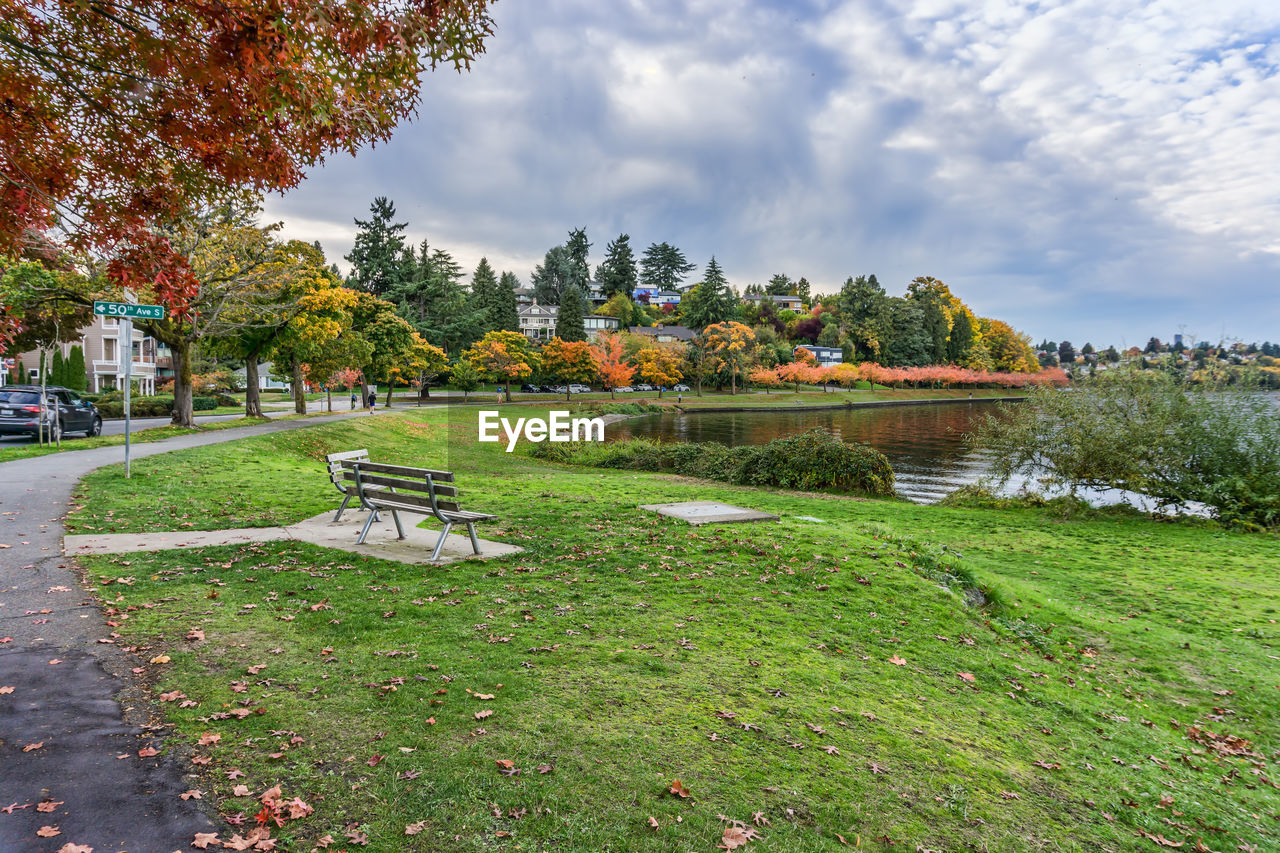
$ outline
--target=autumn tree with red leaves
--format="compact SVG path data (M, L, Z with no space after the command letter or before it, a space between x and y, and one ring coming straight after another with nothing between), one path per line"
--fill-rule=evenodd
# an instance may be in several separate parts
M616 388L627 385L635 374L636 368L624 361L624 345L621 334L615 333L600 334L591 348L591 353L595 362L597 374L611 394L611 398L616 399Z
M0 254L26 255L50 238L75 252L106 258L115 281L182 313L198 285L184 258L157 229L198 208L244 193L282 191L298 185L306 169L336 150L353 153L366 143L387 139L396 123L416 113L419 74L442 63L464 70L481 53L492 27L487 0L402 0L377 4L304 0L133 0L0 0Z

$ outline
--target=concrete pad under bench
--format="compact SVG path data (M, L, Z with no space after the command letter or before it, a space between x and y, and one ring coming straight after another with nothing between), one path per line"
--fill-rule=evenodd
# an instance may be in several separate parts
M740 522L769 521L778 521L778 516L762 512L713 501L692 501L675 503L650 505L640 505L641 509L655 512L661 515L682 520L694 525Z
M365 544L357 545L356 538L367 517L365 511L349 510L341 522L332 522L332 513L328 512L289 526L223 530L126 534L69 535L64 537L64 551L69 556L131 553L150 551L174 550L275 541L300 541L357 554L415 565L428 564L440 531L413 526L409 517L403 518L406 540L398 541L394 523L389 512L383 512L381 521L373 523ZM488 559L519 553L524 549L517 546L479 538L481 554L475 555L464 527L463 535L448 535L436 565L467 559Z

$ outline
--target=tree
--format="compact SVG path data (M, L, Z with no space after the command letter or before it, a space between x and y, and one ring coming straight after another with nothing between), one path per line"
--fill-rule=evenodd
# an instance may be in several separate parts
M586 286L586 279L580 276L580 270L568 248L562 245L554 247L547 251L542 264L536 266L531 279L535 299L546 305L558 305L563 291L570 285L578 286L580 290Z
M629 242L629 234L623 233L607 244L605 260L596 268L596 278L606 299L611 299L617 295L625 295L629 301L637 285L637 270L635 258Z
M1150 338L1143 351L1148 354L1157 354L1164 349L1164 344L1157 338L1153 336Z
M72 345L66 371L65 385L72 390L80 392L87 391L87 374L83 348L79 345Z
M496 328L495 321L499 304L498 281L496 274L486 257L482 257L471 277L470 310L477 314L484 332Z
M519 323L516 290L520 288L520 282L513 272L504 271L500 277L495 292L495 300L490 318L493 325L489 330L519 332Z
M468 394L479 386L481 378L481 373L472 362L461 358L450 368L450 382L456 389L464 391L464 402L466 402Z
M358 8L318 6L310 0L247 0L237 3L205 3L194 0L137 0L127 3L87 3L74 0L7 1L0 16L0 82L6 119L0 127L0 253L27 249L51 228L76 251L97 250L123 261L110 271L117 284L126 285L130 267L165 276L157 291L165 304L179 313L198 283L186 273L185 256L155 234L153 224L181 219L190 208L212 205L241 192L283 191L300 183L305 171L329 153L387 139L396 123L415 113L420 72L441 62L467 69L493 28L485 0L433 3L403 0Z
M708 326L734 319L738 315L736 300L722 271L713 255L706 267L702 282L695 286L682 303L682 321L685 326L700 331Z
M844 331L854 343L855 351L874 361L886 360L892 332L887 294L873 275L847 279L837 297L837 303Z
M399 312L424 339L450 353L459 353L482 334L483 317L474 300L470 300L462 281L462 269L449 252L438 248L432 251L424 240L417 252L406 252L404 263L409 272L385 297L395 303Z
M565 245L572 267L573 281L585 292L590 277L588 255L591 244L587 238L585 228L571 230Z
M682 377L680 366L682 358L680 353L670 348L658 346L639 350L635 357L638 375L646 382L659 388L657 395L661 398L663 388L679 382Z
M540 360L528 338L518 332L494 331L488 333L465 352L464 357L474 365L486 378L503 384L507 403L511 401L510 385L530 376L539 365Z
M584 317L585 313L582 294L577 286L569 285L562 294L555 325L555 335L563 340L576 342L585 341L587 337L584 325Z
M963 307L953 313L953 322L947 344L947 354L946 361L952 364L965 365L972 349L974 332L973 321L973 316L967 308Z
M731 381L731 394L736 394L737 378L750 363L754 352L755 335L750 328L740 323L729 321L707 327L701 335L705 343L708 359L713 369L727 371Z
M1074 363L1076 356L1075 350L1069 341L1064 340L1058 344L1058 353L1059 363L1065 366Z
M920 366L930 363L934 340L925 327L924 309L919 301L893 297L887 300L891 340L884 359L885 366Z
M627 385L635 374L636 368L624 361L624 344L621 333L605 333L600 335L591 347L591 353L595 363L597 374L606 388L610 389L611 397L616 399L615 388Z
M646 287L655 288L659 290L673 290L696 265L688 262L681 251L667 243L651 244L645 251L641 260L640 282Z
M56 347L53 352L51 365L50 378L50 384L61 387L66 387L65 361L61 347Z
M941 364L947 360L949 339L953 321L953 307L960 302L953 296L945 283L931 276L922 276L914 279L908 285L908 298L918 303L922 309L921 324L930 341L928 363Z
M1017 332L1005 322L989 318L980 318L983 343L991 358L994 369L1016 373L1036 373L1040 368L1028 336Z
M396 215L394 203L384 197L376 197L371 206L371 218L367 220L355 220L357 231L352 252L345 257L352 265L352 271L347 280L348 286L385 298L400 287L407 276L412 274L412 267L405 268L404 257L406 247L404 233L408 223L394 221Z
M628 294L616 293L602 306L596 310L598 314L617 318L621 329L626 329L633 325L639 325L636 321L639 310Z
M570 384L590 383L597 376L597 366L589 344L584 341L567 341L557 337L553 337L543 345L541 356L541 370L543 374L557 378L566 386L566 400L570 399Z
M766 294L773 295L790 295L795 286L789 276L782 273L772 275L765 289Z

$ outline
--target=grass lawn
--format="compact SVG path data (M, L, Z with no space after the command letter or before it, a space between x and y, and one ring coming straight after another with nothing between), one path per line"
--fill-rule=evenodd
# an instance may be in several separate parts
M276 831L287 850L308 850L331 834L335 850L713 851L736 820L759 835L745 851L902 850L906 851L1280 850L1280 794L1273 781L1280 738L1278 539L1107 512L1061 517L1042 510L976 510L749 489L651 474L558 467L477 443L470 412L403 411L138 460L130 482L114 467L90 475L68 527L76 532L202 529L287 523L334 507L338 497L323 474L323 453L367 446L375 459L455 469L465 505L499 514L480 534L524 546L524 555L431 568L409 567L292 542L80 560L174 727L163 748L191 757L205 801L249 829L260 792L277 784L316 810ZM779 524L693 528L636 510L637 503L719 499L780 514ZM967 604L974 579L994 601L985 608ZM691 796L670 793L677 778Z
M43 456L55 453L124 445L125 437L121 434L91 438L64 438L60 448L55 445L42 445L32 442L21 444L0 444L0 462ZM284 415L274 418L252 418L244 417L231 420L201 424L192 429L163 425L134 430L131 434L131 443L144 443L158 441L179 436L257 425L276 420L314 417L321 413L311 413L307 415ZM202 414L218 414L211 412Z

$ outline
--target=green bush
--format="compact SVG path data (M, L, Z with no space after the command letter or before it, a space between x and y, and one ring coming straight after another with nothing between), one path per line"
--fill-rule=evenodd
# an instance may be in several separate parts
M886 456L865 445L847 444L820 430L813 430L796 436L774 440L763 446L743 446L731 448L718 443L664 443L641 439L614 442L542 443L534 445L530 452L533 457L555 462L616 469L655 471L756 486L772 486L795 489L828 489L844 492L862 492L879 495L893 495L894 475Z
M193 411L207 411L216 409L218 405L217 397L209 396L192 396L192 407Z
M114 401L104 401L96 403L96 407L101 417L105 419L113 419L122 418L124 414L123 409L123 403Z
M234 397L224 393L219 393L214 396L218 407L234 407L240 405L240 401Z

